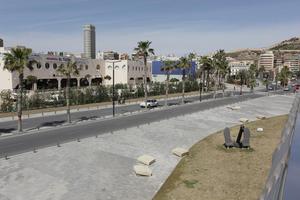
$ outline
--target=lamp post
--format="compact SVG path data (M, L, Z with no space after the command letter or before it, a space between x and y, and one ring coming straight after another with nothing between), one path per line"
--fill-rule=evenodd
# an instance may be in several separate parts
M113 117L115 117L115 66L114 64L122 61L119 60L117 61L113 61L108 63L112 63L112 68L113 72L112 79L113 83L112 85L113 89L112 94L113 92L112 96L112 100L113 112Z

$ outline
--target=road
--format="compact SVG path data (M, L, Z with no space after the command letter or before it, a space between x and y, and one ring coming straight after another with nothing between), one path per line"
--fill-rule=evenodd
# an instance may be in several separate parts
M210 101L206 101L182 105L180 106L173 106L165 109L149 111L150 112L144 112L134 115L130 115L102 120L89 121L67 126L62 126L41 130L37 133L27 134L0 139L0 153L1 157L9 156L29 151L33 151L35 149L51 146L88 137L96 136L102 134L112 132L118 130L137 126L178 116L213 108L251 99L263 96L262 94L250 94L243 96L237 96L225 98L221 98Z
M34 129L42 127L50 127L65 124L66 122L66 114L57 114L50 116L45 116L23 119L23 129L26 130ZM105 108L98 110L79 111L71 114L73 121L83 121L102 117L112 115L112 108ZM17 121L6 121L4 122L0 122L0 133L10 133L17 130ZM132 105L128 105L116 107L116 115L141 110L140 106L137 104ZM180 103L182 99L174 99L168 101L169 105L175 105ZM199 97L190 97L186 98L187 102L199 101ZM203 100L208 99L213 97L212 93L208 95L207 94L202 97ZM164 99L158 102L160 106L164 106ZM218 98L222 97L222 94L218 94L217 97ZM227 95L228 96L229 92Z

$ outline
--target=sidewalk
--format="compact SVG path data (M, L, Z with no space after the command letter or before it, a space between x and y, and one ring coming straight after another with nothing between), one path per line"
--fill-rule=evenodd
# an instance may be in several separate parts
M25 119L39 117L46 116L50 116L60 114L65 114L66 112L66 107L60 107L56 108L49 108L26 111L23 111L23 113L22 118ZM71 106L71 113L83 111L93 110L97 110L107 108L112 108L112 102L104 102L100 103L88 104ZM0 122L15 120L17 119L17 117L16 112L12 112L10 113L0 113ZM128 99L125 104L115 104L116 107L120 107L137 104L141 103L144 99L145 98L139 98L135 99ZM180 99L182 94L178 93L174 93L176 94L169 94L169 96L168 100ZM197 90L196 92L192 92L188 93L185 94L185 97L190 97L199 96L199 92ZM160 96L152 96L147 98L151 98L159 100L164 100L166 96L162 95L158 95ZM202 95L207 95L211 93L206 93Z
M9 160L0 160L0 199L17 199L24 198L34 200L48 199L57 200L80 200L84 199L95 200L99 199L106 200L120 199L125 200L151 200L155 194L181 159L172 155L171 150L176 147L190 148L194 143L219 130L239 124L239 118L247 118L251 121L256 120L256 115L263 115L267 117L288 114L294 96L283 96L275 95L267 97L267 96L235 104L242 108L238 110L229 110L227 106L219 107L183 116L175 117L170 119L139 126L101 135L96 138L89 138L76 142L62 144L60 148L56 147L37 149L37 153L30 152L11 157ZM144 154L149 154L155 158L156 162L150 166L154 174L150 177L139 177L134 174L133 167L137 163L136 158Z

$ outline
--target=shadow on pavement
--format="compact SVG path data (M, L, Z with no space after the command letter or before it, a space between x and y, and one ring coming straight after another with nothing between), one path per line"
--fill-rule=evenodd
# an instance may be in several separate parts
M64 124L66 121L64 120L60 120L62 121L55 121L42 123L42 124L37 127L50 126L56 126Z
M84 121L89 120L93 120L97 118L97 116L86 117L84 116L78 119L80 120L77 121Z
M17 129L11 128L0 128L0 134L3 133L9 133L16 130Z

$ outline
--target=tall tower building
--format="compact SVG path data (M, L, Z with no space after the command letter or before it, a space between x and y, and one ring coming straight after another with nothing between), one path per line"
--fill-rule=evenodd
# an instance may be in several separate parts
M94 59L96 58L96 41L95 30L95 26L88 24L89 25L84 25L83 29L84 33L84 57Z
M4 44L3 39L0 38L0 47L4 47Z

